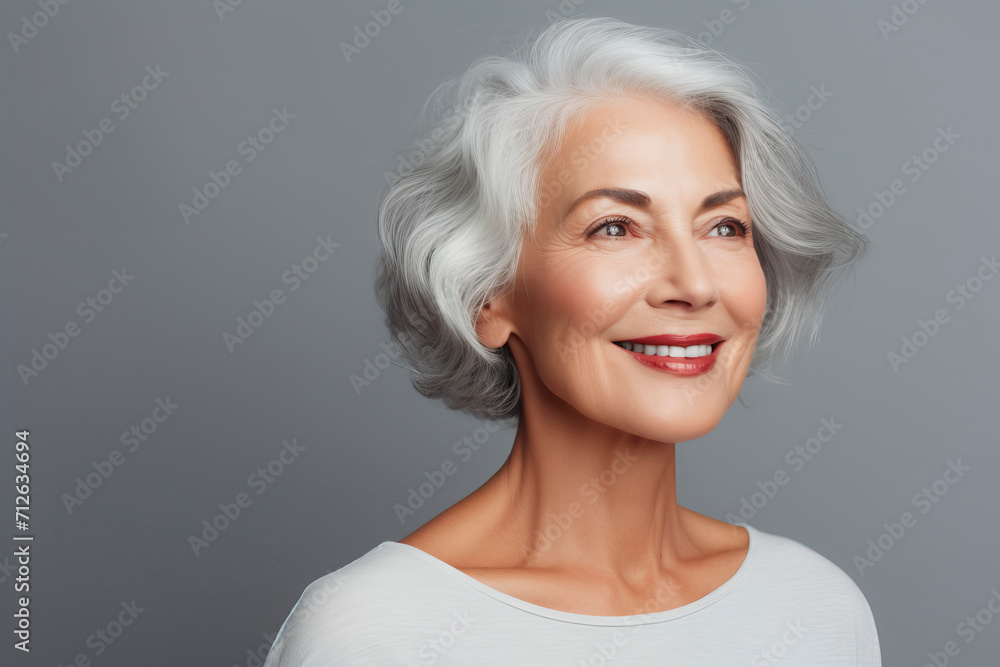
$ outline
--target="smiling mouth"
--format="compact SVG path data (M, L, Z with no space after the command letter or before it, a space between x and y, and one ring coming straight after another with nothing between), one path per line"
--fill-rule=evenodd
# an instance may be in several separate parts
M723 341L707 344L683 346L673 345L655 345L636 343L629 341L615 341L614 344L632 352L649 356L677 358L691 358L706 357L712 354Z

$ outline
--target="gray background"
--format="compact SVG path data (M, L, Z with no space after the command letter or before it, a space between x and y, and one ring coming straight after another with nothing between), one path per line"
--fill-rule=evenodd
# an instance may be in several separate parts
M374 215L385 172L414 150L412 128L432 88L518 32L560 14L560 2L411 2L348 64L339 47L386 2L269 2L245 0L221 18L211 2L69 2L15 52L8 35L3 43L3 219L0 240L7 373L2 404L6 442L16 429L32 429L33 649L30 658L12 649L10 547L1 550L3 664L68 664L82 652L96 665L252 665L251 652L275 632L306 585L386 540L399 539L482 484L506 458L514 431L500 430L468 462L457 459L451 445L483 424L418 396L403 370L390 365L358 393L349 378L387 360L379 345L389 340L373 295ZM787 369L798 384L777 387L748 380L741 397L712 434L678 448L680 502L723 520L781 469L790 477L748 522L806 544L844 569L862 588L876 617L886 665L921 664L952 640L961 648L950 664L993 665L1000 654L1000 618L965 640L957 626L984 607L998 586L996 379L999 280L988 281L960 311L946 296L1000 249L993 197L997 176L996 3L928 2L885 38L877 22L891 20L891 2L567 2L562 15L605 16L703 34L703 39L750 66L788 114L807 103L813 85L834 93L794 134L811 150L831 203L852 220L897 178L907 190L867 229L878 250L830 304L820 344ZM403 525L392 508L448 458L460 469ZM231 354L222 337L276 288L286 301ZM243 170L187 225L178 207L235 158ZM197 557L188 539L244 491L253 502ZM107 116L116 128L60 182L51 166ZM896 373L886 358L941 308L951 319ZM70 514L62 498L117 448L125 461ZM241 142L267 124L275 106L297 116L251 163L237 151ZM17 370L72 320L81 332L26 384ZM917 521L874 565L861 572L854 561L907 510ZM99 657L86 640L132 600L144 610ZM157 398L180 405L134 453L122 446L120 434L152 415ZM327 236L339 246L295 292L280 278ZM903 166L949 127L961 137L914 183ZM136 277L89 323L76 311L122 268ZM959 459L971 469L923 514L912 499ZM169 75L123 120L110 107L157 65ZM815 435L824 417L845 425L800 471L785 456ZM247 478L276 457L291 437L306 449L258 494ZM39 7L33 0L11 0L0 7L2 32L18 32ZM13 456L5 446L2 461L2 505L12 507Z

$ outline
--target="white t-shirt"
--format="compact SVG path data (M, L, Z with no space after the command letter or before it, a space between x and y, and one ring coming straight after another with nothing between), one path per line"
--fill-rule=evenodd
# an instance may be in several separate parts
M874 619L864 595L848 575L829 560L801 543L739 523L750 533L749 551L742 566L729 580L703 598L674 609L630 616L592 616L550 609L502 593L410 544L386 541L349 564L314 581L304 591L279 632L263 667L310 667L330 665L502 665L506 666L563 665L575 667L611 665L730 666L881 666L880 646Z

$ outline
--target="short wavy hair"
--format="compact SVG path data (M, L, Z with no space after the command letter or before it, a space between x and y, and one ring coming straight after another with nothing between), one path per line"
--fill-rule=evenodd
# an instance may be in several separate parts
M379 250L375 288L391 334L399 343L399 364L408 369L417 392L485 420L502 420L520 416L520 379L508 345L492 350L481 343L474 328L480 309L489 300L512 289L523 234L534 232L542 162L572 120L603 100L630 98L662 99L699 111L716 124L734 151L755 230L754 243L766 279L767 305L749 372L782 383L771 371L775 361L791 358L801 333L808 332L810 345L818 339L826 293L840 273L866 254L871 243L825 203L811 157L785 130L749 70L685 34L668 29L633 25L609 18L588 18L553 22L502 57L490 56L475 61L462 75L441 85L424 105L416 160L400 160L400 171L383 192L377 214Z

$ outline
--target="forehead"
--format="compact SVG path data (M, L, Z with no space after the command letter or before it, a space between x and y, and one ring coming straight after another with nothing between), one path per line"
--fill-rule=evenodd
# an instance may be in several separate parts
M547 155L542 170L543 189L551 191L556 184L560 192L582 191L615 183L640 188L668 184L697 190L718 185L739 185L738 169L735 157L723 134L713 122L698 110L665 101L629 98L602 102L588 109L568 124L557 149Z

